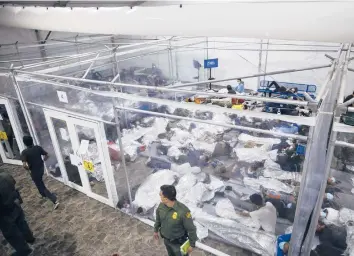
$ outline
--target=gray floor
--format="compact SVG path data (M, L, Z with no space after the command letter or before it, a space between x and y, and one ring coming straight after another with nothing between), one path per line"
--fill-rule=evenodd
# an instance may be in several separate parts
M32 183L29 176L22 168L9 165L2 165L0 168L6 169L14 176L24 201L23 206L30 226L37 240L34 246L34 256L111 256L116 253L120 256L160 256L167 255L161 242L158 245L152 238L152 228L133 218L95 200L52 179L48 178L46 180L47 187L52 191L57 194L61 202L61 206L53 212L51 203L40 198L38 192ZM206 242L223 251L232 256L247 256L251 254L240 249L231 247L227 247L220 243L206 240ZM8 255L13 251L0 234L0 256ZM192 256L204 256L209 254L198 250L193 253Z

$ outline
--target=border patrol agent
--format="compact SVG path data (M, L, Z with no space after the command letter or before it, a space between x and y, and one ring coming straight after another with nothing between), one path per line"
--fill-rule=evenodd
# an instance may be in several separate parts
M176 190L174 186L170 185L163 185L160 189L160 194L161 202L159 206L156 211L156 220L154 228L154 237L156 240L159 239L159 232L164 241L165 245L169 256L181 256L180 247L186 241L189 239L191 247L188 249L188 253L192 252L196 242L198 239L196 232L196 228L193 221L190 211L185 205L181 203L176 200Z

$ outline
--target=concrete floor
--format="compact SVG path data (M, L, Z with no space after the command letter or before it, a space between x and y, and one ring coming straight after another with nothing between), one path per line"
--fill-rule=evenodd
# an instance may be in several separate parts
M33 247L34 251L33 256L111 256L116 253L120 256L158 256L167 255L161 241L158 245L152 238L153 231L151 227L117 210L88 197L85 195L51 178L46 178L45 182L50 190L58 195L61 205L57 210L53 211L51 202L41 199L35 187L32 183L28 174L22 168L9 165L1 165L0 168L5 169L14 176L24 201L23 208L30 226L37 240ZM221 244L213 242L213 246L228 253L232 256L247 256L251 254L240 249L231 247L227 248ZM0 256L9 255L12 251L0 232ZM202 251L196 250L191 256L201 256L212 255Z

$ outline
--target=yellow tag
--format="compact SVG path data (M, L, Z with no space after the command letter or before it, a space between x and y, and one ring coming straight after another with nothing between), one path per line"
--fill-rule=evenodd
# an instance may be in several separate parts
M177 212L174 212L172 216L173 219L177 219L178 215Z
M2 131L0 131L0 139L3 140L8 140L8 138L6 132Z
M90 161L84 160L83 163L84 168L86 171L93 172L94 170L94 166L92 162L93 161Z
M186 218L190 219L192 217L190 212L187 212L186 214Z

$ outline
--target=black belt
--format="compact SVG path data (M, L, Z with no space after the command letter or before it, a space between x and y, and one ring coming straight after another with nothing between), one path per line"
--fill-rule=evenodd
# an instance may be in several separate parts
M179 244L181 245L185 243L188 239L188 235L186 234L179 238L169 239L165 237L161 234L161 237L170 242L171 243L175 244Z

